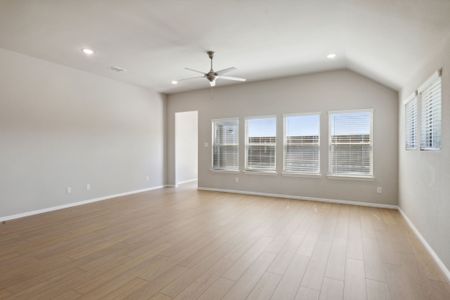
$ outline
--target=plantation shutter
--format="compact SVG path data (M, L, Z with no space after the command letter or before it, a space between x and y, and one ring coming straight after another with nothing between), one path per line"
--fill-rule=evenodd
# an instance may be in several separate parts
M329 164L329 175L342 176L369 177L373 176L373 164L372 159L373 155L372 121L372 111L366 111L340 112L336 112L330 113L330 134L329 141L330 145Z
M252 118L246 120L246 169L252 171L276 171L276 117L262 117L260 118Z
M239 119L222 119L222 120L213 120L213 169L218 170L230 170L235 171L239 170Z
M421 108L421 149L426 150L439 150L441 146L441 99L442 95L441 78L438 73L436 74L428 80L419 91L422 105Z
M288 173L311 174L320 174L320 114L313 114L311 115L293 115L285 117L284 150L284 171Z
M405 120L406 122L405 127L406 131L405 135L406 135L405 139L406 145L406 149L416 149L417 147L417 99L414 95L414 98L409 101L405 106Z

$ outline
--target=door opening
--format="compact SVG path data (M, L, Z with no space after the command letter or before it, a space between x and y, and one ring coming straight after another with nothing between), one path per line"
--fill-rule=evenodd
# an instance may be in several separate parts
M175 181L176 185L197 185L198 175L198 111L189 111L187 112L181 112L175 113Z

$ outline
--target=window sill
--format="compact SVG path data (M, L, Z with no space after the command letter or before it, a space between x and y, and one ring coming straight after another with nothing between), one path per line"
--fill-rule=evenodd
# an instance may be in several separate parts
M322 174L307 173L303 173L287 172L282 172L282 176L291 177L301 177L310 178L314 178L318 179L322 177Z
M347 180L364 181L375 181L375 177L373 176L357 176L339 175L327 175L328 180L329 179L338 180Z
M437 152L441 150L440 148L420 148L420 151L425 152Z
M275 171L268 171L252 170L244 170L243 172L244 174L259 175L273 176L277 176L279 174Z
M216 173L223 173L227 174L225 173L234 174L238 174L241 172L238 170L233 170L217 169L211 169L208 171Z

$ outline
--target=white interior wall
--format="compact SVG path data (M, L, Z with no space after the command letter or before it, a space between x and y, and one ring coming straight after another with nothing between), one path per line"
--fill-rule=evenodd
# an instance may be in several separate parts
M199 114L199 187L309 197L315 198L345 200L396 205L398 193L398 93L393 90L349 70L339 70L313 74L214 88L169 95L167 104L168 182L172 185L175 181L175 113L185 111L198 110ZM278 119L278 138L282 131L282 116L286 113L307 113L310 112L321 112L321 169L323 176L318 178L304 177L266 176L244 173L234 174L211 171L211 119L240 117L240 165L242 170L244 163L244 120L245 116L276 115ZM374 166L375 180L371 181L346 179L342 180L327 178L328 154L327 142L328 130L327 111L361 109L374 108ZM277 146L277 171L281 173L283 146L280 139ZM376 192L378 185L384 189L382 195Z
M190 111L188 112L180 112L175 114L175 140L176 156L175 160L176 164L176 182L177 184L189 181L193 181L197 179L198 175L198 115L197 111Z
M450 39L446 46L438 50L430 59L428 63L420 67L406 86L402 90L399 103L400 107L399 128L400 132L399 157L399 206L430 245L450 271L450 54ZM443 94L442 99L442 147L440 151L405 151L405 131L404 104L408 97L427 79L440 68L443 68L442 81Z
M163 96L152 91L9 51L0 49L0 218L30 211L68 204L88 199L164 185L164 119L165 101ZM67 194L67 187L71 187L71 193Z

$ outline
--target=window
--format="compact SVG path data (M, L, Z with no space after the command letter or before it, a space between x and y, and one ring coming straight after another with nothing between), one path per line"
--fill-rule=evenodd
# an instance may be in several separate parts
M276 171L276 117L259 117L257 118L250 118L246 120L246 169L253 171Z
M289 115L285 116L284 121L284 171L289 173L310 174L320 174L320 114L309 114L307 115Z
M439 150L441 146L441 96L442 98L441 79L440 74L436 73L419 89L419 94L421 101L421 150Z
M213 120L212 124L213 132L213 169L218 170L224 170L239 171L239 119L222 119L220 120Z
M373 160L372 116L372 112L367 110L362 111L340 112L332 112L329 116L329 126L330 130L329 137L330 148L329 159L329 171L330 175L340 176L363 177L369 177L373 176Z
M406 150L411 150L417 148L417 99L415 95L410 101L406 103L405 108L405 123L406 121L405 127L406 131L405 134Z

